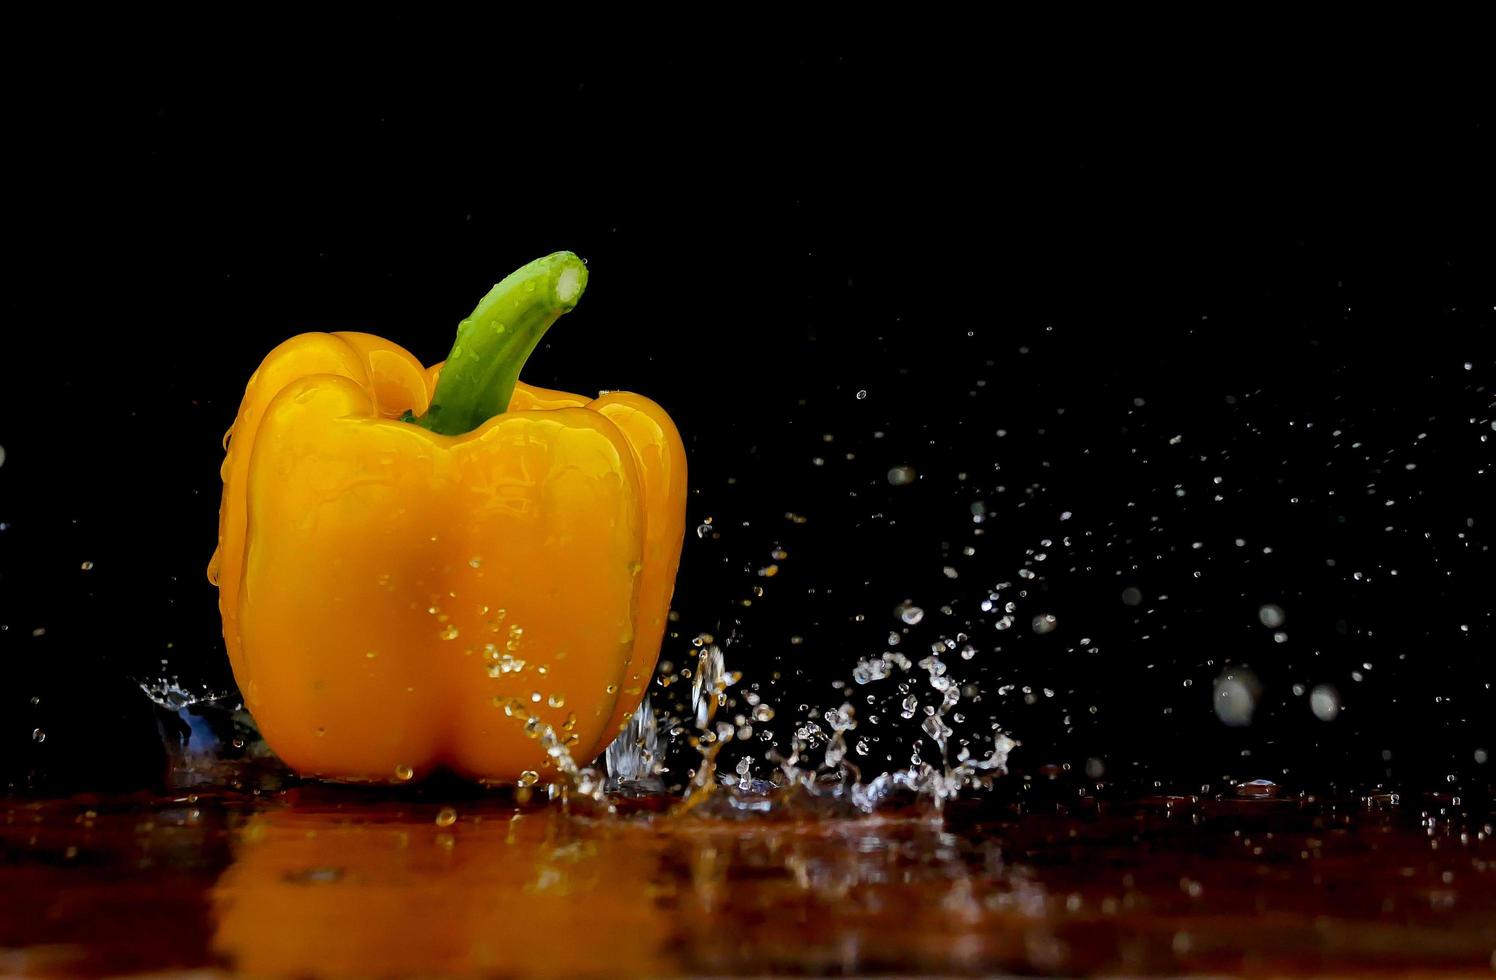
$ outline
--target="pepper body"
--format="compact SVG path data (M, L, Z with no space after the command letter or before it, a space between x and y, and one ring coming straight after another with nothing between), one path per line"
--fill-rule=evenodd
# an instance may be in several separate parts
M424 368L402 347L366 333L312 333L294 337L272 351L251 378L227 445L219 541L208 575L218 585L225 640L236 681L269 746L301 775L360 781L405 781L444 767L471 778L525 783L546 779L553 763L535 735L546 724L578 763L585 764L605 747L640 702L663 638L684 529L685 458L679 435L661 407L637 394L611 393L594 399L517 384L504 412L457 436L437 433L407 420L429 410L443 367Z

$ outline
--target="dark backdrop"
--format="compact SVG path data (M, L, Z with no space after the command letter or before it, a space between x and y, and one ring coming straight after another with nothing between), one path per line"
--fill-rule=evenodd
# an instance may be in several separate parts
M0 357L0 770L11 787L150 786L160 772L156 718L139 685L166 676L189 688L231 688L205 565L214 545L221 440L250 371L275 343L302 329L364 329L396 339L428 362L443 357L454 325L491 283L531 257L569 247L591 263L589 294L532 358L527 380L572 390L632 388L663 402L687 437L692 479L688 538L665 660L687 665L697 633L734 638L727 659L775 710L776 741L845 699L859 705L867 768L907 764L919 723L897 717L906 692L931 701L920 671L845 692L858 659L900 649L917 661L944 638L975 651L944 658L969 688L956 727L978 753L994 721L1022 742L1013 763L1028 776L1054 765L1183 790L1261 776L1297 787L1481 787L1491 729L1493 344L1492 115L1452 71L1410 79L1373 64L1316 71L1294 61L1033 56L822 41L749 55L710 49L528 54L517 40L499 58L453 57L396 21L376 41L326 25L286 46L251 37L243 52L143 40L13 58L5 71L7 317ZM1226 726L1213 706L1216 680L1246 665L1259 688L1250 725ZM1339 715L1317 718L1308 691L1333 686ZM924 611L914 626L895 613L906 600Z

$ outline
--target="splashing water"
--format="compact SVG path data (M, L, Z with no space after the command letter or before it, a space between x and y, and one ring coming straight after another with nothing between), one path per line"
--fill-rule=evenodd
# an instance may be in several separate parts
M604 761L610 790L630 792L662 792L665 787L660 775L664 753L664 742L650 697L647 693L620 734L605 750Z
M538 741L546 754L548 766L553 768L560 778L547 780L545 786L549 798L560 801L565 807L575 801L586 801L610 812L614 809L605 796L606 780L595 768L579 766L568 750L565 739L558 735L553 726L531 713L521 698L496 699L496 706L501 707L506 716L520 722L526 735ZM522 778L516 796L523 802L529 799L529 789L540 779L537 773L534 777Z
M174 712L200 704L223 700L232 697L231 692L214 690L204 686L194 690L182 684L178 677L162 677L151 680L137 682L140 688L152 702L161 707Z
M716 759L722 750L735 736L735 727L725 722L713 724L719 707L726 703L726 690L740 679L740 675L727 672L723 650L714 643L707 643L700 652L692 692L692 702L698 734L691 739L691 745L701 753L702 760L692 776L688 792L677 808L678 813L694 809L710 798L716 787L715 776Z
M977 760L965 747L953 765L947 756L952 731L945 718L961 700L960 686L942 659L933 655L920 661L931 688L941 696L920 725L923 732L937 746L939 766L914 757L907 769L885 772L865 782L860 768L849 759L848 737L859 725L856 706L845 702L796 730L787 757L771 747L766 757L777 766L768 780L753 779L753 759L745 754L730 771L718 771L718 759L725 747L740 736L734 724L716 720L719 709L727 705L727 690L739 682L742 675L727 670L723 647L707 642L699 652L693 681L690 706L695 732L688 741L701 757L675 813L696 812L712 816L803 809L846 816L871 813L890 800L928 803L937 812L966 788L990 788L994 779L1005 774L1008 755L1019 743L998 732L986 757ZM608 751L609 772L617 786L658 776L663 748L652 706L647 700ZM853 677L861 686L912 668L907 656L892 653L859 662ZM759 703L752 717L772 720L774 711ZM806 758L813 746L825 742L819 763ZM866 755L865 743L859 743L855 754Z

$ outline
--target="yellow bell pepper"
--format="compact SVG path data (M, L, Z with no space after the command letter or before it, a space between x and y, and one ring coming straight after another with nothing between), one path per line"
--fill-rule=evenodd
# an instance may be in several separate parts
M592 399L517 383L519 369L551 324L576 303L586 285L586 267L565 251L530 263L497 285L461 325L448 361L427 369L399 345L365 333L309 333L293 337L271 351L251 378L226 444L218 545L208 572L218 589L225 641L236 681L270 748L300 774L333 779L400 782L444 767L470 778L525 784L546 779L554 761L535 737L538 718L583 765L605 747L638 705L659 653L683 540L686 464L681 439L664 409L640 395L613 391Z

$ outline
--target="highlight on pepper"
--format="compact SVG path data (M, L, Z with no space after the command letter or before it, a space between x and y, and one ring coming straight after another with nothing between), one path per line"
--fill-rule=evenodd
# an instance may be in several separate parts
M602 752L639 704L659 654L684 536L686 461L680 435L662 407L641 395L615 391L593 398L525 385L518 373L549 327L580 300L588 268L569 251L532 261L496 285L460 324L447 361L425 368L399 344L366 333L302 333L271 350L250 379L226 444L218 543L207 573L218 589L223 633L236 682L268 745L299 774L336 780L403 782L444 768L470 778L527 785L554 775L555 745L583 764Z

